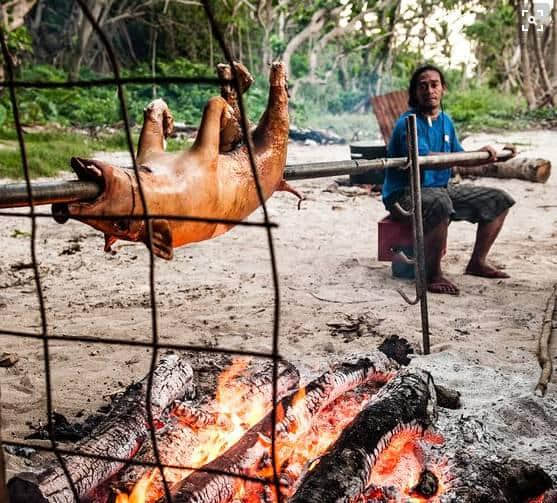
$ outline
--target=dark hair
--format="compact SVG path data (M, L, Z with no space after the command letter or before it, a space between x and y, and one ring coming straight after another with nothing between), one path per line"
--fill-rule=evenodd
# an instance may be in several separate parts
M427 71L434 71L438 73L443 87L444 88L446 87L446 83L445 78L443 72L439 68L435 66L430 64L426 64L417 68L413 73L410 80L408 92L409 96L408 103L410 107L416 107L418 103L416 92L417 90L418 80L421 74Z

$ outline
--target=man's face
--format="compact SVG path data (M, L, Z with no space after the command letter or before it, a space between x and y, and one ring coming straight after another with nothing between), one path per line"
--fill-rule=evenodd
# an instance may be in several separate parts
M440 105L444 90L439 73L433 70L427 70L419 76L417 85L416 94L419 108L428 111L432 111L438 109Z

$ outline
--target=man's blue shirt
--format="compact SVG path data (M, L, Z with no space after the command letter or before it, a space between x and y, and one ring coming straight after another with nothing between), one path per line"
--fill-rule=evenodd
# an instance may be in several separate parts
M453 123L449 116L442 111L437 118L433 119L430 126L427 118L411 108L402 114L395 125L391 138L387 147L387 156L392 158L401 157L407 157L406 126L405 118L410 114L415 113L417 117L418 137L418 147L419 155L423 156L433 152L460 152L464 150L458 140ZM409 183L408 170L386 169L385 178L382 191L384 201L392 194L407 187ZM446 187L450 178L451 170L447 168L440 170L424 170L423 187Z

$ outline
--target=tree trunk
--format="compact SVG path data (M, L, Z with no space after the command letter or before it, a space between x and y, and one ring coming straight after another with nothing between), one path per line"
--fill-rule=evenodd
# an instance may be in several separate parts
M298 392L281 399L277 407L278 421L275 428L276 438L276 445L292 445L297 439L301 439L311 424L311 420L322 411L324 407L346 392L366 382L384 382L391 377L391 361L382 353L376 352L371 359L360 360L354 364L345 364L332 371L326 373L306 386L302 395ZM273 427L273 414L270 413L243 436L240 441L221 456L203 467L220 472L249 476L253 476L253 472L261 472L265 468L270 469L270 439ZM229 502L241 488L245 481L238 477L198 471L172 488L173 503L200 503L204 502L219 503Z
M542 51L540 40L537 29L533 29L531 30L534 46L535 54L540 75L541 76L542 86L545 92L545 96L549 103L553 106L555 105L553 94L554 94L545 63L544 57ZM533 2L530 2L532 11L534 10Z
M90 437L77 444L74 449L78 453L85 453L95 456L107 456L122 459L129 459L135 454L147 436L149 429L147 417L147 387L150 379L146 377L138 383L130 385L122 396L115 404L109 415L93 432ZM151 410L155 422L161 421L166 409L177 399L193 395L194 388L192 367L173 353L162 358L152 376ZM37 503L41 502L70 503L77 503L65 474L60 466L55 466L38 474L21 474L11 479L8 484L11 503ZM122 468L124 461L106 460L93 457L85 457L77 455L64 456L64 461L80 500L88 495Z
M383 43L383 49L381 52L381 67L379 71L380 74L376 84L375 94L380 95L382 91L382 87L384 80L384 75L388 76L392 80L392 72L393 54L395 39L395 34L394 32L397 21L398 23L402 1L397 1L394 6L388 8L386 14L388 19L388 23L386 29L387 35Z
M458 174L463 177L482 177L505 178L514 178L533 182L544 183L547 181L551 173L551 162L545 159L519 158L514 158L507 161L472 167L453 167L453 173Z
M551 23L549 29L551 33L550 37L551 41L549 54L550 54L549 62L549 66L551 73L551 79L555 87L557 84L557 4L556 2L551 11Z
M282 55L282 60L286 67L286 74L291 76L291 58L295 51L306 41L313 35L319 32L325 23L325 18L326 10L322 8L315 11L308 24L299 32L290 39Z
M158 32L153 25L151 29L151 75L154 79L156 75L157 46ZM157 99L157 86L154 82L152 85L152 99Z
M188 421L189 425L185 425L184 409L178 405L177 411L171 414L171 421L167 427L157 433L157 445L159 449L161 463L165 465L186 467L191 466L194 452L199 446L200 434L192 420ZM260 402L266 399L266 410L271 409L272 385L272 362L260 364L246 370L242 375L235 378L231 383L233 389L235 383L242 384L247 393L241 399ZM299 383L299 375L294 366L286 362L279 367L277 383L277 395L279 399L297 387ZM151 472L151 467L136 465L129 465L118 478L117 489L130 492L137 481ZM191 416L197 416L197 420L205 418L204 422L209 423L211 419L219 420L218 411L214 410L215 402L208 401L194 409L190 408ZM154 501L164 495L163 479L158 471L152 480L148 495L147 501ZM164 473L167 483L173 484L185 478L191 473L191 469L165 468ZM148 439L134 458L137 461L153 463L155 461L151 443Z
M530 60L528 50L528 32L531 26L524 19L522 16L522 12L523 6L521 0L516 0L516 5L517 23L519 44L520 48L522 81L522 90L526 99L529 109L534 109L536 105L536 100L533 87ZM527 31L523 31L523 24L526 23L524 27L525 27Z
M294 496L290 499L290 503L342 503L356 500L363 495L369 484L373 468L380 453L389 445L388 440L393 433L405 429L409 423L415 425L417 438L432 424L436 416L435 408L436 398L432 377L425 371L414 369L402 371L382 389L345 430L329 450L304 478Z
M12 31L23 25L25 16L33 7L37 0L6 0L0 3L0 21L3 27L7 32Z
M84 14L81 18L82 21L77 31L78 35L77 45L73 52L70 63L70 79L73 80L78 78L81 64L93 33L93 26ZM89 0L88 6L94 19L98 20L102 12L104 1L102 0Z
M46 1L44 0L38 0L37 7L31 23L31 30L33 31L37 31L42 21L42 15L46 6Z

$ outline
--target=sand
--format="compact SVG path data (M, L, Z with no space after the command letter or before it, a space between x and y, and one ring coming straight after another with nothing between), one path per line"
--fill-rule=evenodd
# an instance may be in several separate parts
M450 224L449 245L443 268L462 290L459 297L429 295L432 355L414 357L412 364L430 370L438 382L462 391L464 407L457 411L441 411L438 428L447 435L447 446L465 441L470 449L489 455L510 455L538 463L557 480L557 380L553 378L545 398L536 397L533 392L539 373L535 350L546 301L557 278L557 176L555 172L546 184L490 179L462 182L501 187L517 200L493 249L490 258L512 275L508 280L492 280L462 275L474 240L475 227L466 223ZM407 337L417 349L421 339L419 307L407 305L396 291L398 287L412 295L413 283L392 278L390 263L377 261L377 223L386 213L377 195L328 191L333 179L318 179L293 183L306 197L299 212L293 195L279 192L268 201L269 217L279 225L272 233L280 284L280 354L300 367L305 381L346 356L374 350L384 337L394 334ZM75 221L60 226L50 219L38 219L36 245L49 333L68 338L49 343L53 407L71 419L94 412L108 401L110 395L146 374L150 359L149 349L110 344L110 340L150 341L152 325L149 290L149 259L144 245L118 242L115 255L104 253L101 233ZM267 234L260 228L238 226L220 238L178 249L172 262L156 260L158 327L161 342L268 352L272 349L274 298ZM13 367L0 370L2 386L2 435L5 440L21 440L30 432L29 423L45 422L45 366L42 340L3 335L3 349L20 357ZM0 257L0 317L3 330L40 333L41 323L30 261L29 220L12 216L2 218ZM517 142L521 155L545 157L557 165L557 131L532 131L519 133L470 136L463 144L469 149L489 143ZM288 163L326 161L349 158L348 146L309 147L291 144ZM191 358L197 369L207 377L221 368L226 358L206 353ZM38 460L7 455L8 475L36 464ZM101 337L107 344L74 342L73 336ZM331 324L345 323L361 329L340 334ZM261 222L260 210L248 219Z

